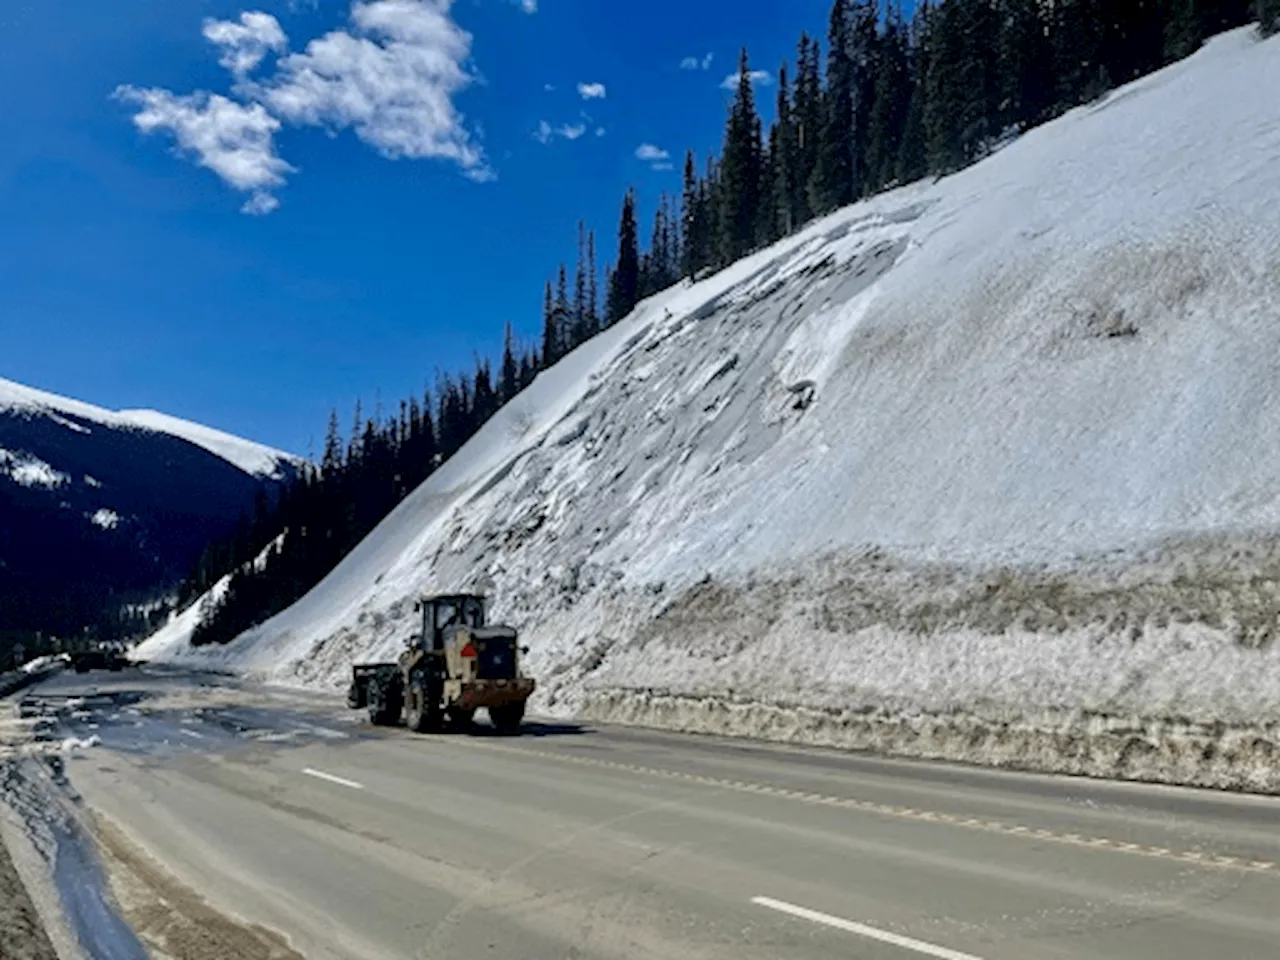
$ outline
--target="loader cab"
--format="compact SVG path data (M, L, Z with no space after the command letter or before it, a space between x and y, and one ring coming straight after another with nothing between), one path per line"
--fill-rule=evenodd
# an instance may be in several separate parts
M421 633L422 641L427 649L439 652L444 650L446 632L451 628L461 626L476 629L486 626L486 606L484 597L477 595L442 595L423 598L417 605L423 616Z

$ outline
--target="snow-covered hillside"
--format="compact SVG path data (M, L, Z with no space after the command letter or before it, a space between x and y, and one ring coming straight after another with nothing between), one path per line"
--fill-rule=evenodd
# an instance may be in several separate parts
M1241 30L1215 39L1199 54L1030 133L974 168L934 184L918 184L846 209L710 279L663 293L540 377L298 604L222 650L192 655L173 632L141 653L231 666L281 682L339 686L351 661L388 656L411 630L413 596L424 590L483 587L530 642L542 711L1072 771L1280 790L1280 537L1280 44Z
M299 461L295 457L204 427L154 413L116 413L0 379L0 632L20 630L59 635L82 630L114 605L167 589L191 570L204 548L213 540L229 535L265 489L270 492L296 473Z
M263 479L280 480L292 475L304 463L302 458L225 432L151 410L112 411L5 380L0 378L0 412L18 416L42 415L57 419L71 430L78 429L75 420L84 420L117 429L138 429L168 434L194 444L222 458L244 472Z

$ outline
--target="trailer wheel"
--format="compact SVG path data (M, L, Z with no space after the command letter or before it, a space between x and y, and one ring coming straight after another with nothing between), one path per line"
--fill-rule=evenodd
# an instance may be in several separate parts
M402 705L399 698L392 695L384 684L371 684L368 695L368 707L370 722L376 726L393 726L399 721Z

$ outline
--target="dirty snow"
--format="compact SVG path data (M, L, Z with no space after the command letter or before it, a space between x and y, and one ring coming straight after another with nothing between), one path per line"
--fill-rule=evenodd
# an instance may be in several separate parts
M854 205L713 277L664 292L544 374L408 499L308 596L225 649L191 653L176 619L139 654L233 668L279 683L339 687L353 661L386 657L412 629L412 599L424 590L478 587L493 594L495 614L523 630L541 711L1029 767L1280 791L1280 642L1280 223L1280 39L1262 43L1243 29L1212 40L1201 53L1028 134L970 170Z
M252 475L270 479L279 479L285 476L286 466L298 467L303 463L302 458L208 427L150 410L130 410L115 412L9 381L0 378L0 413L7 411L20 415L38 413L74 432L87 434L92 428L79 420L120 429L144 429L177 437L201 447ZM92 486L100 484L86 475L85 482ZM4 471L4 462L0 458L0 472Z

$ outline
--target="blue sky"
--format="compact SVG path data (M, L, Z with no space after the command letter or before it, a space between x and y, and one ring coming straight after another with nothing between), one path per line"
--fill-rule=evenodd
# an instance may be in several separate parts
M745 42L756 65L773 72L804 30L823 32L828 0L653 0L641 6L590 0L377 0L356 11L347 2L284 0L243 5L213 0L6 0L0 7L0 317L0 376L114 408L153 407L298 452L319 444L331 406L346 419L356 398L390 404L479 354L497 355L505 320L531 340L540 328L541 286L562 259L572 260L579 216L598 229L602 259L612 254L619 202L628 185L636 185L647 217L660 190L679 191L682 151L718 148L728 93L720 87ZM636 156L644 143L670 151L675 170L663 171Z

